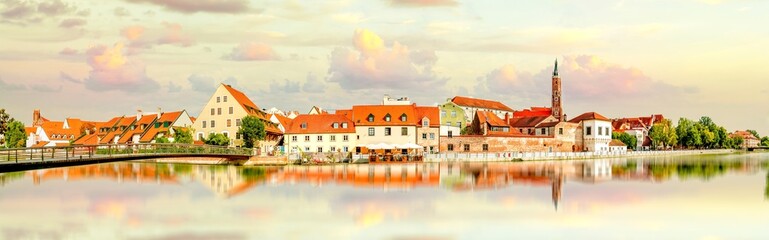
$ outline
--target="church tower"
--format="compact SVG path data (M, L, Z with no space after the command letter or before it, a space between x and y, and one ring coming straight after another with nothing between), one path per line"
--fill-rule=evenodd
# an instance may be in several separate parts
M562 107L561 100L562 99L561 92L561 81L560 77L558 73L558 64L556 58L555 65L552 78L552 106L551 104L552 110L552 115L559 121L566 121Z

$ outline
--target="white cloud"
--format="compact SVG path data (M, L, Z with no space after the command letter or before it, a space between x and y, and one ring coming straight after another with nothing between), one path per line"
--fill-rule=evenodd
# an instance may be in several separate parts
M279 58L271 46L263 43L249 42L245 42L234 48L232 50L230 54L224 56L223 58L227 60L238 61L263 61L278 60Z
M86 52L88 63L92 69L89 75L84 81L86 88L95 91L107 91L111 90L141 93L156 92L160 86L157 82L153 80L146 75L145 67L141 62L135 61L130 61L124 54L123 50L124 46L121 42L111 48L102 46L93 47Z

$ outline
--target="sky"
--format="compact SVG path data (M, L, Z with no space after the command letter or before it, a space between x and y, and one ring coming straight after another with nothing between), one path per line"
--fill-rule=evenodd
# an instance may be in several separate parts
M530 1L444 0L305 0L206 0L190 1L168 0L0 0L0 108L29 125L34 108L50 119L78 118L104 121L115 116L135 113L138 108L147 111L185 109L196 117L219 83L227 83L245 92L259 107L308 112L313 104L330 110L350 108L353 104L377 104L383 96L408 97L419 105L435 105L457 95L499 100L514 109L550 105L550 79L555 59L559 62L565 112L570 118L591 110L611 118L646 116L658 113L672 119L709 116L729 130L756 129L762 135L769 135L769 67L769 29L764 26L768 19L769 1L751 0L552 0Z

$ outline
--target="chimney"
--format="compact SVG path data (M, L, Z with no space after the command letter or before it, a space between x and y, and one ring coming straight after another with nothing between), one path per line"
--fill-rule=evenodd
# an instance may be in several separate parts
M159 106L157 109L157 118L159 119L160 118L162 113L161 114L161 109Z
M139 121L143 114L143 111L141 109L137 109L136 121Z
M509 122L509 116L510 118L509 113L510 112L506 112L504 116L504 118L505 122Z
M35 109L33 112L32 122L33 126L38 126L40 118L40 111L39 109Z

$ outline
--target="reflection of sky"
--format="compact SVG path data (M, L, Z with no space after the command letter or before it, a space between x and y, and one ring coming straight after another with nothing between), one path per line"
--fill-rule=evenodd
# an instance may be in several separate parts
M695 178L683 180L674 177L664 181L615 180L592 183L567 179L563 185L561 202L557 211L553 208L550 186L515 185L487 190L454 191L440 186L385 191L381 188L357 188L350 185L327 183L320 186L309 182L287 183L261 183L239 195L228 198L217 197L205 184L190 178L174 184L164 184L152 181L124 181L120 183L103 178L74 180L52 179L35 185L29 175L17 180L7 182L0 190L0 239L28 238L35 239L275 239L391 239L415 237L445 239L508 239L512 236L525 238L656 239L766 239L765 223L769 221L769 203L763 198L767 174L765 170L751 171L733 171L704 180ZM739 160L769 160L769 154L720 157Z

